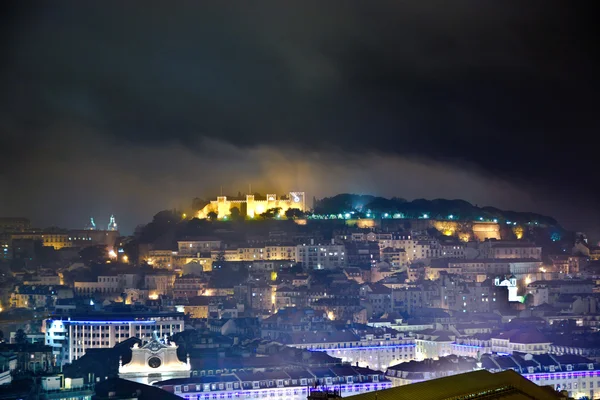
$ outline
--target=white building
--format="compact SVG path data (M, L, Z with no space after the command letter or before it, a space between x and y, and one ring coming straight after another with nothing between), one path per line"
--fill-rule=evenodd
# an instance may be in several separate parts
M213 250L217 250L221 248L222 242L215 238L197 238L193 239L178 241L178 255L197 255L198 253L209 252Z
M346 250L344 245L330 243L332 244L323 244L297 245L297 262L300 262L309 269L340 269L347 265L347 258L345 254Z
M536 329L529 329L525 330L521 329L514 329L509 331L503 332L491 338L492 352L507 354L511 354L514 352L523 352L531 354L544 354L550 352L551 341Z
M397 335L385 334L379 337L369 334L361 337L351 332L336 331L338 332L303 332L293 336L293 343L287 343L288 346L315 351L322 351L333 357L340 358L345 362L362 367L372 368L385 371L388 366L403 362L407 362L415 359L415 351L416 347L414 338Z
M213 376L196 376L186 379L172 379L156 383L155 386L186 399L208 400L217 399L267 399L306 400L310 393L316 386L330 390L337 390L342 397L346 397L391 388L391 383L382 372L364 368L345 366L327 368L289 369L277 371L251 372L236 370L219 375L217 379Z
M141 347L136 343L132 349L132 357L130 363L123 365L120 362L119 369L119 377L128 380L149 385L162 380L178 378L189 378L191 369L190 365L189 356L186 362L180 361L177 355L177 347L175 343L165 344L166 340L162 342L155 334L152 340Z
M67 364L83 356L88 348L110 348L131 337L136 337L142 340L150 340L154 331L161 336L170 336L184 330L183 313L141 312L135 314L129 313L102 313L81 315L63 319L44 319L43 330L45 334L45 344L52 347L57 365Z

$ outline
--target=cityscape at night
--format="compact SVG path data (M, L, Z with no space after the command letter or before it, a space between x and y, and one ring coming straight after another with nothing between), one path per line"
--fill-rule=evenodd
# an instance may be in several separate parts
M593 14L585 2L392 1L213 3L149 1L139 2L5 2L2 15L3 58L0 64L0 283L0 400L205 400L238 399L320 400L347 398L359 400L600 399L600 193L595 186L598 75Z

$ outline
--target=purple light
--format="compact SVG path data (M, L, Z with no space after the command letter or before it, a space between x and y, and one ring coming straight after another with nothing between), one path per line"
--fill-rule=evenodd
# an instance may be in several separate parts
M64 321L62 322L67 322L79 324L120 324L129 323L150 324L154 324L158 322L164 322L162 321L157 321L153 320L147 321L134 321L136 320L128 321L76 321L70 320L72 321Z
M353 347L344 347L346 348L341 347L335 348L319 349L315 349L307 348L307 350L314 351L329 351L340 350L373 349L384 349L389 348L410 347L416 347L416 344L407 344L403 345L399 345L381 346L375 346Z

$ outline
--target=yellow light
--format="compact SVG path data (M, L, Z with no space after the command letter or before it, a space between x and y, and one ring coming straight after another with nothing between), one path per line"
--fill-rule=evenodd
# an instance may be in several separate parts
M328 319L333 321L334 319L335 321L335 315L333 311L328 311L327 315Z
M127 255L123 255L122 260L124 261L122 262L128 263L129 260Z
M531 279L528 275L525 279L525 284L528 285L531 283Z
M149 294L148 298L151 300L157 300L159 296L158 295L157 293L151 293L153 294Z
M183 213L182 216L183 220L184 219L187 217L186 213Z
M117 258L117 255L115 251L114 250L110 250L108 254L110 258Z

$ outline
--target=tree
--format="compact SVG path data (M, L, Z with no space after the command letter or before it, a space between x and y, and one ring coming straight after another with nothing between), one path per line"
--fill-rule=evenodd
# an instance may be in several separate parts
M85 248L78 253L83 262L88 265L92 263L103 263L108 257L107 247L103 245L97 245L91 246Z
M216 212L212 211L211 211L207 214L207 218L210 220L216 220L218 218L218 214Z
M241 219L242 217L240 210L238 207L232 207L230 210L230 216L231 220L236 221Z
M261 217L265 219L272 219L279 215L281 210L281 208L271 208L267 210L264 213L260 214Z
M15 342L18 344L23 344L27 342L27 334L25 333L23 329L18 329L15 336Z
M303 218L304 216L304 212L301 210L295 208L291 208L287 210L286 210L285 214L286 218L291 219Z

